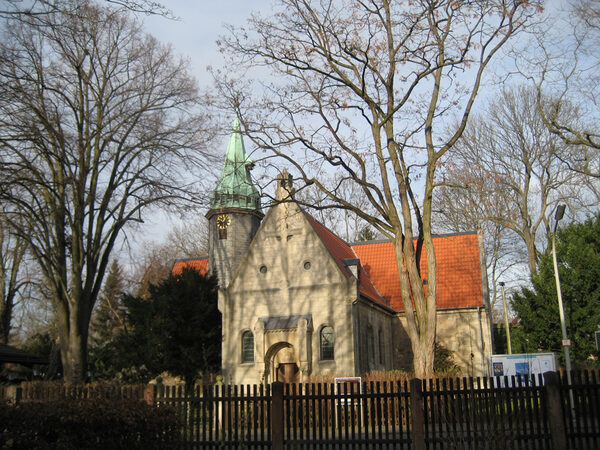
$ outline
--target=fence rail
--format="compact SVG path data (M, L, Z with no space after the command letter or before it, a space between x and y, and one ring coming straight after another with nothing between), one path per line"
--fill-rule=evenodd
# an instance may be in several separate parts
M135 399L153 401L153 390L151 386L143 385L87 384L65 384L58 382L41 382L24 382L17 386L0 386L0 400L2 399L15 403L31 401L48 401L60 399L71 399L75 400L92 399L115 399L113 400Z
M335 449L416 449L420 450L465 449L596 449L600 448L600 387L597 372L573 372L571 386L555 372L536 377L460 378L367 383L336 386L332 384L274 384L263 386L205 386L186 393L185 388L159 385L109 391L78 389L49 390L23 388L18 396L19 401L42 400L57 396L61 398L108 398L139 398L158 406L168 405L175 408L182 424L179 446L186 449Z

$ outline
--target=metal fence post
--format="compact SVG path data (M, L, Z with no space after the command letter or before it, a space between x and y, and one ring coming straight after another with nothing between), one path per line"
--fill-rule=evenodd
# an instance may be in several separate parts
M544 392L546 396L546 402L552 441L552 450L562 450L567 448L567 442L566 429L562 404L558 374L555 372L547 372L543 374L544 378Z
M271 432L272 450L283 450L283 407L283 382L274 382L271 386L271 408L270 412L271 420Z
M422 389L422 381L419 379L410 379L410 407L412 430L411 428L412 448L415 450L425 450L424 414L424 401Z

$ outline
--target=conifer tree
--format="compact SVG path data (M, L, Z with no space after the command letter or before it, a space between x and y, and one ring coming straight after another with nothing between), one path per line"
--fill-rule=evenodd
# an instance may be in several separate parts
M600 313L598 306L600 299L600 215L579 224L572 224L557 232L557 255L568 336L572 340L571 357L576 365L596 365L598 354L595 345L594 334L600 323ZM562 361L562 339L552 258L552 254L548 251L540 260L539 273L532 278L532 289L525 288L513 296L511 304L513 309L519 318L519 325L513 333L513 352L533 352L554 351Z

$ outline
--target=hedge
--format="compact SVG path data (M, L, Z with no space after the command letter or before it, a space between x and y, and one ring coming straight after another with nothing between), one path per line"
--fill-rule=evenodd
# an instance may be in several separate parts
M166 443L175 443L179 433L178 420L174 410L163 406L159 407L149 405L139 400L123 400L89 399L87 400L62 400L39 402L25 402L14 405L0 404L0 449L80 450L111 449L143 450L164 449Z

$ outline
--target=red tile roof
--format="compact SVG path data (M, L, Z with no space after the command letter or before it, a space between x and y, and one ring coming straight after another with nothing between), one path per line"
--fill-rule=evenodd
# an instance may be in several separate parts
M349 259L360 259L360 291L362 295L378 303L399 311L403 310L399 280L393 245L390 241L373 241L349 245L305 212L306 217L346 277L352 276L343 261ZM482 284L477 233L437 236L433 238L437 262L437 307L441 309L483 306ZM203 274L207 273L208 257L195 259L176 260L172 269L173 274L180 274L184 267L191 267ZM427 278L426 257L423 253L421 264L421 273L423 278Z
M206 275L208 268L208 257L200 257L202 258L192 259L176 260L173 265L171 272L174 275L178 275L182 273L184 268L191 268L196 270L203 275Z
M437 263L437 305L438 309L483 306L482 283L478 239L477 234L458 234L433 237ZM400 285L392 241L384 242L369 242L353 244L352 248L369 274L372 281L384 298L389 302L393 309L400 311L404 309L401 298ZM427 278L426 256L423 254L421 262L421 273L423 278Z
M344 241L328 229L307 213L304 213L307 219L321 239L344 274L348 278L352 275L345 266L342 260L348 260L357 259L357 256L350 246ZM379 293L369 278L369 276L360 264L360 293L376 302L381 304L389 308L390 304Z

